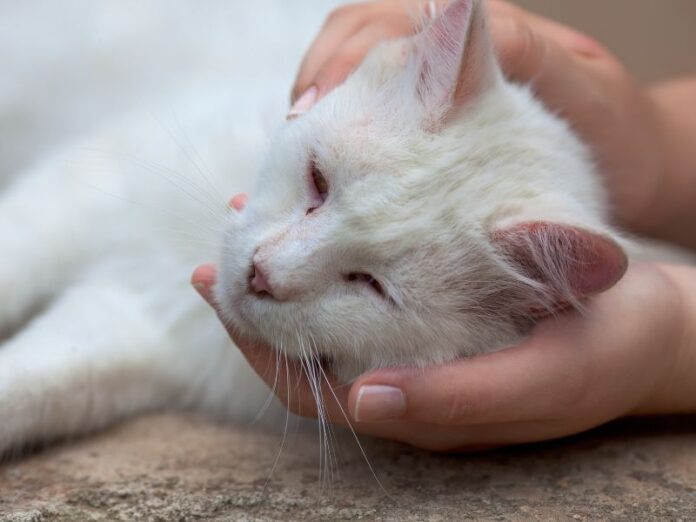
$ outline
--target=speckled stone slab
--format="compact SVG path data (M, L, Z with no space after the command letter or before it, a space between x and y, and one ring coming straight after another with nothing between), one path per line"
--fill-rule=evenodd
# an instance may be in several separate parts
M383 493L348 433L338 435L336 477L322 486L316 433L292 432L271 477L281 439L257 429L218 425L195 417L169 415L139 419L114 428L102 434L63 444L0 465L0 522L59 520L129 520L178 521L200 520L293 521L346 520L419 521L482 520L520 521L537 520L696 520L696 418L631 420L613 424L587 434L561 441L471 455L433 455L396 444L364 439L365 451L389 495Z

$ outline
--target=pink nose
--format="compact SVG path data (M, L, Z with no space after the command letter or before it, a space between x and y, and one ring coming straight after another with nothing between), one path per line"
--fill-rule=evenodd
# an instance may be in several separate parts
M252 266L252 269L250 277L250 286L252 291L260 296L267 295L271 297L274 297L272 288L266 276L263 271L255 261Z

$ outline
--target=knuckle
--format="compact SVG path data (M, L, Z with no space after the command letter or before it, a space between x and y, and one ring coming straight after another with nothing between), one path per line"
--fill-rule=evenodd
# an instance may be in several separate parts
M454 392L447 402L448 406L443 411L440 420L442 424L450 425L451 424L458 424L477 416L486 409L485 405L489 402L482 392L471 391L466 394Z
M538 62L539 58L538 47L536 44L536 38L535 34L528 24L514 17L512 24L514 38L513 38L510 51L516 59L529 64L534 64Z
M359 54L356 50L352 49L348 49L339 52L330 60L329 65L333 70L340 70L349 69L353 67L353 66L359 58Z
M504 45L501 51L501 59L509 73L530 77L537 73L542 67L545 56L545 47L542 41L529 25L521 19L512 17L506 20L506 30L507 34L504 40Z

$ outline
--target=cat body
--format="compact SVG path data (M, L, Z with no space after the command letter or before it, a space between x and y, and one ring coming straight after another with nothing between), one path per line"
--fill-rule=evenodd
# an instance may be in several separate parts
M420 36L381 45L352 76L306 115L282 125L269 147L258 107L285 104L288 71L241 76L232 84L221 82L167 98L154 115L128 117L34 166L15 179L0 199L0 296L0 329L11 332L0 348L0 452L25 443L86 432L140 411L193 408L228 419L246 421L258 413L270 394L188 282L192 269L201 262L219 260L220 270L216 295L224 319L252 338L268 342L292 357L322 357L343 381L371 368L396 364L425 365L504 348L520 340L537 318L611 286L627 268L620 238L609 225L606 196L589 154L565 123L546 111L527 88L505 82L493 58L480 1L458 0ZM281 1L269 3L278 24L304 35L273 59L292 68L313 29ZM251 192L249 207L238 213L228 209L225 202L233 193Z

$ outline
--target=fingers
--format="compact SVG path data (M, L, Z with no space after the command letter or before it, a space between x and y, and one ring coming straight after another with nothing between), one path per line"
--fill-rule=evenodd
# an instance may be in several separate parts
M383 40L398 38L412 34L416 28L416 7L420 5L420 0L408 3L399 0L395 2L367 2L343 6L332 12L318 36L303 59L291 96L293 107L291 114L306 112L316 101L345 80L350 73L361 63L370 50Z
M501 0L490 0L489 5L489 15L492 20L514 20L529 27L540 35L557 43L567 50L589 57L605 54L606 50L594 39L580 32L549 19L540 16L509 3Z
M476 425L549 419L561 414L569 404L574 404L584 387L586 377L582 362L583 352L569 345L568 339L563 338L554 331L544 332L522 346L489 355L458 361L447 365L420 370L381 370L364 376L354 385L348 403L355 419L365 422L392 419L443 425ZM563 321L564 336L573 321Z
M341 45L360 29L365 21L367 16L355 5L347 5L334 10L327 19L319 34L305 56L300 67L292 92L292 101L293 105L310 87L316 84L315 78L318 72L327 62ZM321 92L326 92L327 86L323 84Z
M502 0L489 2L489 9L493 38L503 70L512 79L533 85L534 89L549 106L556 110L562 109L580 93L587 92L587 75L578 68L577 58L611 58L601 46L589 37L555 22L542 18ZM422 7L423 1L409 5L383 1L350 5L339 8L330 15L321 32L303 60L292 94L293 104L298 104L290 111L293 117L305 112L318 100L340 83L361 63L370 50L383 40L407 36L417 29L413 11Z
M559 34L560 30L540 27L538 23L531 24L520 18L494 18L491 22L491 30L497 53L503 71L511 80L528 84L545 105L569 121L582 133L592 127L590 119L596 112L596 105L605 99L605 85L601 79L605 76L596 74L597 68L606 67L610 57L606 57L599 60L587 60L558 42L556 38L548 35L549 30Z
M217 275L217 270L215 266L211 264L205 264L196 268L193 273L191 279L191 283L194 288L203 298L206 302L212 305L214 301L213 296L213 288L215 284Z
M319 97L343 82L377 44L383 41L396 38L410 33L412 26L412 20L407 17L390 17L381 22L378 18L370 24L363 27L338 47L334 53L326 61L315 74L313 82L318 87Z

